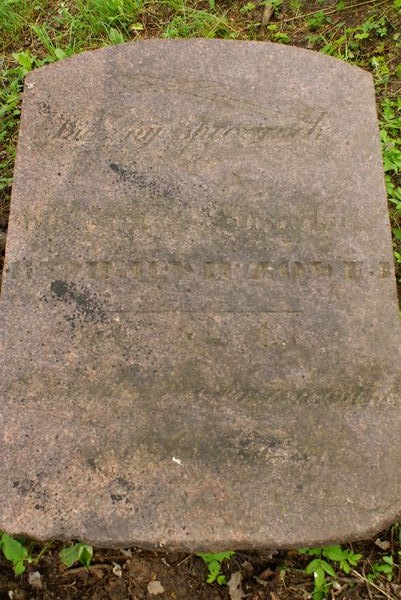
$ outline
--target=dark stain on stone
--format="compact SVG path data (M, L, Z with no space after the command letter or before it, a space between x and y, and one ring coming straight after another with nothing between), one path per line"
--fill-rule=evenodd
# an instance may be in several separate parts
M272 436L261 436L254 432L253 434L239 439L237 443L237 451L239 456L245 459L256 459L261 458L266 455L267 457L270 452L280 451L286 449L282 441Z
M38 107L39 113L45 116L50 116L52 112L51 109L50 103L46 101L42 101L38 103Z
M124 496L123 496L119 494L111 494L110 496L113 504L120 502L124 500Z
M96 471L96 461L92 458L88 458L86 461L87 465L93 470Z
M124 478L117 478L111 482L110 488L111 486L112 490L110 493L110 497L113 504L120 502L128 503L130 493L136 489L136 486L132 484Z
M51 283L50 288L53 297L58 300L74 307L75 311L66 318L74 327L76 320L82 320L85 322L99 323L105 321L105 314L103 310L97 294L88 290L83 287L79 288L74 283L70 283L62 280L56 280Z
M17 488L17 493L21 496L25 496L32 492L34 489L34 481L29 479L22 481L23 482L17 481L13 482L13 487Z
M131 484L130 482L123 478L117 478L111 483L118 486L121 488L122 488L127 491L130 491L135 489L135 485Z
M41 484L40 481L26 478L20 481L18 480L13 482L13 488L15 488L17 494L22 497L31 497L33 506L36 510L40 510L44 509L46 504L48 501L48 494Z
M158 180L142 175L132 168L128 169L115 163L110 163L109 166L112 171L117 175L119 180L124 183L129 187L131 186L141 190L148 190L152 195L159 196L168 199L174 199L178 193L171 185L166 182Z

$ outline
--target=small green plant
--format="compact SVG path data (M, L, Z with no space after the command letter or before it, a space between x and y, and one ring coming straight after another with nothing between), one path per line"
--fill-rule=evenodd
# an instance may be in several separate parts
M394 563L393 557L390 555L382 556L382 561L378 562L372 564L372 572L367 575L367 579L370 581L374 581L379 575L385 575L389 582L393 579Z
M125 40L123 34L116 29L112 27L108 30L108 36L112 44L119 44L124 42Z
M331 21L330 17L328 17L324 11L319 11L315 13L308 19L307 24L309 28L311 31L315 31L319 29L325 25L327 23Z
M0 532L0 547L6 559L12 562L15 575L21 575L26 569L25 563L33 562L33 559L30 555L26 547L18 540L6 534Z
M296 14L298 14L298 13L302 8L303 3L302 0L290 0L289 5L292 11Z
M341 547L340 545L321 547L307 549L305 548L298 549L298 553L314 557L308 564L305 569L306 574L314 575L314 588L312 594L313 600L323 600L327 595L332 581L327 581L327 575L334 579L336 575L332 563L336 564L344 573L349 574L352 568L356 566L362 557L362 555Z
M65 566L69 569L74 563L78 562L87 567L90 565L93 555L93 546L79 542L72 546L62 549L59 554L60 559Z
M255 2L247 2L244 6L239 9L240 14L245 15L255 10L256 6Z
M226 577L221 571L222 562L226 559L231 558L235 553L232 551L227 551L225 552L215 553L211 553L201 552L197 554L206 564L208 568L208 575L207 582L212 583L216 581L219 585L226 585Z
M267 26L267 30L269 31L271 35L271 39L276 42L285 44L290 42L290 38L289 37L286 33L279 31L278 30L278 24L274 23Z
M386 182L387 194L391 209L390 213L392 220L392 230L394 241L394 255L397 267L397 276L400 280L401 256L401 145L401 98L391 99L388 98L382 102L381 107L380 132L382 145L382 151ZM383 574L390 565L381 565ZM377 569L372 571L374 575L378 573Z

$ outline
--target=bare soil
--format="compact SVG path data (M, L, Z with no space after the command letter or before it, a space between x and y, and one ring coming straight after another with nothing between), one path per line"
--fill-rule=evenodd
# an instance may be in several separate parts
M123 550L96 550L90 567L77 566L67 569L61 563L58 553L63 546L56 542L38 563L29 565L26 573L18 577L14 576L11 564L2 558L0 562L0 600L143 600L151 598L181 600L240 600L241 596L231 595L229 587L207 583L207 569L201 558L183 553L152 552L134 548ZM232 559L224 563L223 570L229 582L232 573L241 572L243 597L249 600L298 600L310 598L313 588L313 578L305 573L305 567L310 559L293 550L285 552L270 551L260 552L236 552ZM394 599L401 598L401 579L397 569L391 582L381 575L373 583L368 583L364 576L371 570L372 563L380 561L381 549L372 541L352 545L354 551L363 553L364 557L355 571L347 575L338 570L336 582L330 589L328 598L346 600L386 598ZM387 553L397 552L398 543L394 537L391 529L377 537L377 543L389 548ZM156 585L156 590L165 589L162 593L152 594L152 582L158 582L162 587ZM42 549L38 546L33 549L32 555Z

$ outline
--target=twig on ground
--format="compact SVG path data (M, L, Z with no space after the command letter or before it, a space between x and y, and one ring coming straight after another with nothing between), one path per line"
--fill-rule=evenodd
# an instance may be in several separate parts
M366 583L365 586L367 590L368 595L370 600L373 600L373 596L371 591L369 583ZM362 573L364 578L368 581L366 577L365 571L363 567Z
M98 564L94 564L87 566L83 566L72 568L67 569L65 572L67 574L76 574L87 573L91 571L100 570L104 569L108 570L113 568L113 565L105 563L96 563Z
M264 7L264 9L261 24L263 25L261 26L266 26L270 21L274 12L274 9L272 4L268 3L266 3Z
M352 573L358 577L359 578L365 581L366 584L371 586L378 590L378 591L390 600L397 600L392 596L391 596L381 588L358 572L356 570L352 569Z
M176 568L180 566L188 560L194 555L191 554L187 556L176 565L175 566Z

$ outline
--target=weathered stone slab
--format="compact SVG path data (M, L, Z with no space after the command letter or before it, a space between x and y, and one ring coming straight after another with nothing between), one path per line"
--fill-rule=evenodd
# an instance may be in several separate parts
M38 538L80 538L103 546L136 544L208 549L319 544L366 536L401 514L401 436L399 322L372 81L368 73L317 53L265 43L154 40L93 51L35 71L26 80L2 301L0 528Z

